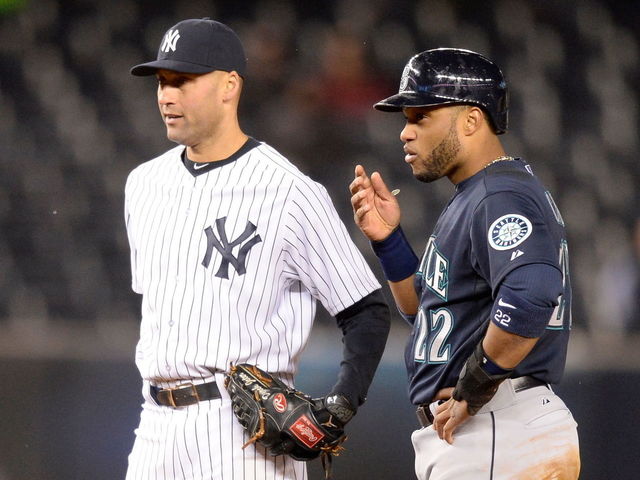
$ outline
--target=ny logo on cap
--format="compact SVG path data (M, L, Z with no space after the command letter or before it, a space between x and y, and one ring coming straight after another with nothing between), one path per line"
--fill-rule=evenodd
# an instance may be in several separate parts
M178 30L172 30L170 29L165 35L163 43L161 47L161 51L167 53L171 50L175 52L176 50L176 46L177 42L180 37Z

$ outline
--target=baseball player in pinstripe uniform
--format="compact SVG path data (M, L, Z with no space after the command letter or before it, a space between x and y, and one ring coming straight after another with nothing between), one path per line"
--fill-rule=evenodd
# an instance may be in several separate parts
M335 318L343 333L344 350L338 380L323 400L327 406L338 405L346 423L364 401L385 345L389 329L389 312L376 279L352 242L325 189L307 177L270 146L244 134L239 125L237 109L246 70L246 55L236 34L224 24L206 18L181 21L164 34L156 60L133 67L131 74L157 76L157 100L168 138L179 145L134 169L128 178L125 193L126 224L131 251L132 289L142 295L142 321L135 359L142 376L144 402L127 473L127 480L194 479L307 479L305 464L285 455L271 456L255 443L243 449L247 435L234 417L223 379L231 364L252 363L292 385L301 353L309 337L318 299Z

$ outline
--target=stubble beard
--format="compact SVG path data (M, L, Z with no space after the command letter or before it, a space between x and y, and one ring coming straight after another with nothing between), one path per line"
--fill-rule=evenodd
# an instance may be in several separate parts
M453 119L449 131L444 139L434 148L426 159L421 162L422 169L414 174L415 178L421 182L430 183L443 177L455 160L461 148L461 145L457 135L455 121Z

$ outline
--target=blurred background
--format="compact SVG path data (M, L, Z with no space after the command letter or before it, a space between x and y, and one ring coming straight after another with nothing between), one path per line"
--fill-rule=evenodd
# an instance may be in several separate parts
M573 331L565 379L557 388L580 423L584 479L635 479L639 470L640 423L636 398L640 398L640 177L639 160L640 2L523 0L469 1L422 0L232 1L177 0L160 7L161 2L125 0L0 0L0 480L45 479L122 479L139 414L140 382L134 364L140 301L131 290L128 251L123 215L123 187L129 170L171 147L156 108L154 78L134 78L127 72L132 65L154 59L164 31L181 19L208 16L228 24L241 36L250 61L241 108L241 125L248 134L271 144L329 190L339 213L382 283L383 277L364 237L353 225L347 187L357 163L381 172L393 188L400 188L404 227L416 251L422 251L438 214L454 191L447 179L427 185L415 181L404 162L399 135L404 118L373 111L372 103L395 92L404 64L416 52L442 46L467 48L487 55L502 67L511 89L510 131L503 139L508 154L527 158L552 193L568 227L571 274L574 288ZM347 452L334 463L335 479L413 479L413 451L408 437L417 424L407 398L402 352L408 328L394 313L391 339L367 403L352 424ZM334 321L322 310L301 366L298 386L318 395L333 383L340 344ZM310 464L310 478L322 478L318 464Z

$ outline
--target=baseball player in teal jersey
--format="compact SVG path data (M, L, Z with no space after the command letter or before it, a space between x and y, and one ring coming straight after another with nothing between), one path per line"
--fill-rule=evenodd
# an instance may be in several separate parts
M402 112L407 122L399 137L404 144L405 160L418 180L429 183L445 176L455 185L454 193L425 242L426 247L421 260L414 253L400 227L400 206L378 173L369 174L358 164L351 187L355 221L371 242L380 261L399 310L413 328L405 352L410 399L416 406L421 428L413 433L416 476L421 480L576 479L581 468L576 423L563 401L553 391L551 385L559 382L564 369L571 322L571 290L566 236L562 217L551 196L524 160L507 155L498 137L507 131L508 96L506 82L499 68L484 56L467 50L443 48L425 51L411 58L404 69L398 93L374 105L378 110Z
M156 75L157 100L168 138L179 145L134 169L128 177L125 193L126 226L131 249L132 289L142 296L142 319L135 360L143 380L143 409L129 461L127 480L299 480L307 478L305 463L251 442L236 417L223 380L231 365L253 364L290 386L311 331L318 299L335 318L343 334L344 350L337 381L314 405L342 428L364 401L385 345L389 329L389 311L376 279L350 238L324 188L306 176L273 148L245 134L240 128L237 109L246 70L246 56L240 40L228 26L206 18L181 21L165 32L155 61L133 67L133 75Z

